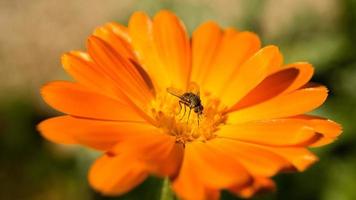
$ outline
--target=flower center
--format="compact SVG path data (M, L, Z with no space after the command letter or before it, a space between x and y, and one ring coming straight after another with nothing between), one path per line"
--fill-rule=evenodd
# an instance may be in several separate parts
M211 95L206 93L200 96L201 104L204 108L201 115L197 109L195 113L194 107L184 104L180 98L172 95L165 91L164 91L157 94L155 99L150 104L150 109L149 111L157 123L157 127L163 129L165 133L176 137L176 141L183 144L194 141L205 141L216 137L215 133L218 129L219 125L224 124L226 121L227 117L225 113L226 107L222 105L219 99L211 97Z

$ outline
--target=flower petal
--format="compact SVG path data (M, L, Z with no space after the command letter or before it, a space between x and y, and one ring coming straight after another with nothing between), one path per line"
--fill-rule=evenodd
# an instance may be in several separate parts
M240 163L233 159L231 159L230 155L225 152L219 150L219 148L213 143L199 143L193 144L191 148L187 148L187 154L191 152L194 156L196 164L202 167L197 167L199 170L199 176L201 180L205 183L207 187L216 188L225 188L231 185L241 184L242 185L250 180L250 177L246 170L242 167Z
M133 54L133 50L131 44L130 46L129 40L130 40L127 28L119 24L117 24L113 22L114 23L108 23L103 26L98 28L94 31L94 35L98 37L108 43L115 50L117 54L119 54L128 59L136 60L135 59L135 55Z
M308 63L302 62L297 62L299 63L295 63L289 64L283 67L282 70L285 69L297 69L299 72L297 77L294 81L284 92L285 93L298 89L305 85L311 79L314 72L314 69L312 65Z
M218 50L219 45L223 36L223 32L217 24L213 22L209 21L209 22L204 23L197 28L194 32L192 38L192 64L191 81L195 82L202 87L203 80L207 75L207 73L216 54Z
M232 106L236 103L255 87L267 77L274 69L282 64L282 56L277 47L273 46L267 46L262 49L249 59L233 72L231 73L230 77L225 80L223 85L225 86L221 96L222 101L228 106Z
M172 187L175 192L181 199L194 200L203 200L207 199L208 193L207 195L206 188L203 182L198 178L197 173L199 173L197 167L194 162L194 158L191 154L185 153L183 160L182 166L179 173L178 177L173 181L172 186Z
M66 144L76 144L77 142L70 131L68 131L68 124L70 128L71 126L72 128L72 124L67 122L69 118L72 118L69 116L61 116L59 117L55 117L47 119L43 121L39 124L38 123L37 128L43 137L55 143ZM63 130L66 130L67 132L63 132Z
M186 145L186 151L180 173L173 183L173 187L180 197L184 199L207 199L206 189L218 189L227 188L236 185L242 185L249 181L250 177L246 170L242 167L240 163L234 159L231 159L230 155L223 152L215 145L209 142L205 143L191 143Z
M234 187L229 189L229 191L241 197L246 198L250 198L254 195L258 193L261 193L269 191L275 191L276 187L274 181L268 178L262 177L254 177L252 184L244 187Z
M75 51L67 53L62 56L62 63L65 70L77 81L81 84L96 91L96 92L104 94L114 98L121 98L120 95L114 87L110 80L107 79L104 74L97 69L96 64L92 60L89 55L83 52Z
M293 116L305 113L311 111L316 108L320 106L326 99L327 95L327 89L322 86L303 88L289 93L284 95L278 96L269 100L256 105L239 110L229 114L228 122L233 124L238 123L242 123L251 121L264 120L269 119L286 117Z
M260 42L258 36L253 33L249 32L230 33L225 31L225 33L215 54L213 62L211 62L211 66L207 67L208 73L204 76L204 80L201 85L208 90L214 94L219 96L225 92L226 85L230 82L231 79L236 79L230 75L238 73L237 71L243 70L242 65L245 61L249 59L252 55L258 51L260 47Z
M115 86L120 89L121 92L125 94L140 107L146 106L149 101L153 98L153 93L140 73L132 63L121 55L116 53L109 45L102 40L94 36L90 36L88 40L88 51L90 55L96 63L101 72L111 79L116 83Z
M314 131L320 134L322 134L323 137L322 137L314 143L309 146L313 147L317 147L325 145L330 143L337 139L338 136L342 133L342 129L341 125L331 120L315 116L309 115L301 115L297 116L291 118L293 119L303 120L303 122L307 124L314 129Z
M318 159L315 155L305 148L299 147L276 147L260 146L261 148L265 148L265 149L277 154L281 156L290 162L295 166L297 170L302 171L303 171L316 162Z
M107 151L113 148L115 144L129 137L132 137L139 134L149 134L158 130L150 124L133 122L98 121L98 120L83 119L70 116L59 116L42 121L38 126L39 131L44 137L53 142L65 144L80 144L104 151Z
M230 112L257 104L272 98L298 89L307 83L310 79L314 71L312 66L308 63L299 62L287 65L277 70L267 77L258 85L236 104L230 108Z
M169 135L160 133L158 128L155 132L150 132L149 134L141 133L133 135L129 135L112 149L109 152L110 155L115 155L126 154L136 158L138 160L145 164L147 168L150 172L163 177L168 176L172 177L177 174L181 164L183 156L183 147L181 144L177 144L175 138Z
M145 13L141 12L135 12L131 17L129 23L129 32L132 40L132 44L135 50L136 55L140 62L144 66L142 66L153 80L152 80L155 86L156 91L165 90L171 83L170 76L167 72L167 70L164 66L159 58L156 48L154 44L153 35L152 21L150 19Z
M96 160L90 169L88 177L90 185L96 190L106 195L119 195L127 192L142 182L148 175L145 170L144 166L143 166L138 162L128 156L122 155L111 157L107 155L103 155L103 156Z
M255 105L262 102L266 101L281 94L289 88L297 78L299 73L298 69L291 68L287 68L289 69L284 69L272 74L267 77L244 97L242 99L229 109L229 112L233 112L233 111Z
M211 141L222 151L225 152L235 159L239 161L246 169L250 173L254 176L265 176L269 177L274 175L278 172L282 170L289 169L292 167L290 163L282 157L265 149L260 148L258 145L251 144L230 139L219 138Z
M56 109L67 114L87 118L106 120L127 121L137 121L144 122L143 118L132 108L126 103L119 100L115 100L111 98L94 92L95 91L90 90L85 87L78 84L64 81L55 81L57 82L52 82L42 87L41 92L42 96L46 103L50 105Z
M227 138L258 144L274 146L305 146L314 142L320 138L320 134L314 132L314 129L306 124L303 120L291 119L277 119L275 120L269 120L252 122L240 124L231 125L227 125L221 128L217 133L218 137Z
M172 85L173 85L179 88L186 88L189 80L188 81L191 68L190 48L189 39L188 35L182 22L172 13L168 11L164 10L157 13L153 21L153 28L154 40L159 57L162 62L167 69L172 81Z

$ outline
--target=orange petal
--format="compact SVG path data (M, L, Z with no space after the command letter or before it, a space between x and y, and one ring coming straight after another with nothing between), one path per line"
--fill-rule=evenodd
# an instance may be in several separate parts
M153 98L153 94L146 82L143 78L140 73L132 63L121 55L116 53L109 45L102 40L96 37L92 36L88 40L88 51L90 55L97 64L99 69L108 77L112 79L116 83L115 86L120 89L121 92L125 94L133 101L139 106L146 106L149 101Z
M256 87L251 91L249 93L230 109L230 112L257 104L272 98L278 95L281 95L297 89L306 84L310 79L313 73L313 69L311 65L307 63L294 63L285 66L281 68L267 77Z
M104 155L97 159L90 169L88 177L90 185L96 190L106 195L119 195L123 194L127 192L142 182L148 175L145 170L145 169L140 163L129 157L124 155L120 155L112 157L106 156L108 155Z
M159 129L154 132L153 131L148 134L140 133L141 134L132 135L123 140L110 150L109 154L112 155L126 154L146 164L147 168L150 172L160 176L175 176L177 173L182 161L183 155L183 145L177 144L175 138L170 135L159 133Z
M198 83L203 88L202 82L205 76L207 76L207 72L211 66L211 62L213 61L214 57L218 50L219 45L223 36L223 32L217 24L211 21L204 23L197 28L194 32L192 38L192 64L191 81Z
M52 82L42 87L41 92L42 96L46 103L58 110L67 114L87 118L107 120L126 121L144 121L133 109L124 102L117 100L111 98L94 92L85 87L78 84L73 83L64 81L55 81L57 82Z
M322 137L314 143L309 146L316 147L317 147L325 145L330 143L337 139L338 136L342 133L342 129L341 125L331 120L315 116L309 115L302 115L293 117L291 118L295 119L302 120L307 124L314 129L315 132L322 134L323 137Z
M72 118L69 116L61 116L59 117L55 117L47 119L41 122L37 125L37 128L43 137L47 138L46 139L55 143L66 144L76 144L77 142L73 136L73 133L70 131L68 131L68 124L71 125L71 124L67 122L67 119ZM67 132L63 132L63 130L66 130Z
M290 163L282 157L265 149L260 148L258 145L251 144L234 140L229 139L225 139L219 138L212 141L220 150L228 154L232 157L240 162L246 169L250 173L254 176L267 176L269 177L274 175L278 172L285 169L289 169L292 167Z
M262 49L249 59L245 62L230 75L230 77L223 82L225 87L222 91L221 96L222 101L228 106L232 106L242 98L255 87L267 77L276 67L281 65L282 56L277 47L273 46L268 46Z
M314 132L314 129L306 124L305 124L303 120L289 119L275 119L277 120L260 121L231 125L223 126L217 133L218 137L227 138L258 144L274 146L305 146L314 142L319 138L319 134Z
M94 61L92 61L89 55L85 53L81 52L77 52L73 51L62 56L62 62L64 67L66 71L70 74L81 84L93 90L98 93L111 97L120 101L127 102L127 104L131 106L144 117L149 121L150 119L146 114L142 113L141 108L146 107L144 105L140 108L132 102L133 101L119 90L121 89L117 87L117 82L109 77L104 73L100 69ZM149 78L145 79L146 84L149 88L153 88L150 82ZM140 103L147 104L147 99ZM145 74L140 74L144 77Z
M197 143L192 145L192 147L188 148L186 154L190 153L194 156L197 169L199 169L198 175L208 188L226 188L232 185L242 185L249 181L250 177L246 169L242 167L240 163L235 160L231 158L229 154L220 150L214 143Z
M153 168L152 172L161 176L168 176L173 178L177 176L183 160L184 154L184 148L182 144L176 143L175 143L169 151L168 154L163 154L167 156L160 160L163 162L157 164L157 169Z
M124 122L101 121L86 119L77 118L69 116L61 116L52 118L51 118L41 122L38 126L38 128L42 135L49 140L57 143L68 144L80 144L84 145L100 150L106 151L114 147L114 145L123 140L129 137L133 137L135 135L149 133L157 131L157 129L151 125L146 123Z
M108 23L104 26L106 27L112 31L115 34L129 44L130 47L131 45L131 39L128 28L127 27L122 25L115 22L110 22L112 23Z
M311 165L317 161L318 161L318 158L312 153L305 148L297 147L275 147L259 146L276 154L281 156L287 160L300 171L304 171L306 169Z
M262 177L255 177L253 180L252 184L245 187L234 187L229 189L229 191L241 197L246 198L250 198L254 195L258 193L268 192L271 191L275 191L276 187L274 181L268 178Z
M227 188L236 185L242 185L249 181L250 177L246 170L242 167L240 163L234 159L231 159L230 155L223 152L215 145L209 142L205 143L195 142L197 143L186 144L186 151L180 173L173 183L173 187L180 197L184 199L207 199L207 194L206 189L218 189Z
M77 81L81 84L96 91L110 96L114 98L120 98L119 95L109 80L105 76L104 74L99 71L96 65L91 59L89 55L83 52L75 51L67 53L62 56L62 63L65 70Z
M225 93L225 87L229 82L236 77L232 75L243 69L241 65L255 53L259 50L260 46L260 41L257 35L253 33L249 32L238 32L240 33L232 32L234 33L225 32L224 37L223 37L217 50L216 51L214 59L210 67L207 68L208 72L205 76L204 82L201 84L203 88L205 88L216 95L220 95Z
M244 108L255 105L259 103L263 102L279 95L283 93L286 89L290 87L297 77L299 72L295 69L284 69L273 74L264 79L261 83L252 90L243 98L228 110L231 112Z
M220 198L220 190L214 189L205 189L206 196L206 200L219 200Z
M142 66L151 77L157 91L164 90L171 85L171 79L170 75L167 70L160 59L154 42L152 22L146 14L142 12L135 12L131 17L129 23L129 33L132 40L132 45L134 48L136 55Z
M297 77L294 81L284 92L285 93L298 89L305 85L311 79L314 72L314 69L312 65L308 63L303 62L300 62L296 63L288 64L281 69L297 69L299 72Z
M207 194L206 189L203 182L198 178L199 168L195 165L194 161L195 161L194 157L190 154L189 153L185 153L183 160L182 166L179 173L178 177L173 181L172 186L172 187L175 192L181 199L194 200L203 200L207 199ZM185 151L187 151L186 148Z
M115 50L117 54L119 54L128 59L136 60L135 59L135 57L133 53L133 50L129 42L130 38L129 37L127 28L121 25L114 23L107 23L107 24L103 26L98 28L94 31L94 35L98 37L106 42Z
M182 22L172 13L168 11L164 10L157 13L153 21L153 28L154 40L159 58L167 69L167 71L171 78L173 85L179 88L186 88L188 81L191 68L190 48L189 39L188 35Z
M316 87L304 88L294 91L287 94L281 95L256 105L239 110L229 114L228 121L233 124L236 123L242 123L252 121L263 120L286 117L291 116L302 114L313 110L318 107L326 100L327 94L327 89L321 85Z

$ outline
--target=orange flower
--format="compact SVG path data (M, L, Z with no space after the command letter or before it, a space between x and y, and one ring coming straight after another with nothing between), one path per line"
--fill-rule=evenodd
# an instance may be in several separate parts
M304 114L322 105L327 96L327 89L323 86L309 83L314 70L310 64L303 62L283 65L283 58L277 47L272 45L260 48L260 40L254 33L227 28L223 29L213 22L205 22L195 30L190 41L183 24L176 16L168 11L160 11L152 20L143 12L136 12L130 19L128 28L113 22L97 29L87 42L87 52L71 51L62 57L63 68L76 80L75 82L59 81L49 83L42 88L42 96L49 105L66 114L46 120L39 124L39 129L43 136L56 143L71 144L79 144L102 151L103 155L95 161L89 173L89 181L93 188L107 195L118 195L123 194L142 182L150 174L171 179L173 189L181 199L201 200L206 199L218 199L220 190L225 189L237 195L248 197L262 190L273 190L275 186L271 177L279 172L288 170L303 171L316 161L317 157L306 149L310 147L318 147L334 141L341 132L341 127L335 122L320 117ZM203 108L201 116L194 108L199 102L186 102L166 91L173 87L198 97L198 93L188 90L192 81L200 87L200 98ZM188 114L191 107L193 112Z

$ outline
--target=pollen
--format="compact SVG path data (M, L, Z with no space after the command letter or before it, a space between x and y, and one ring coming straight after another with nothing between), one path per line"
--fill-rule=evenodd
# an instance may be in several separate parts
M155 99L150 104L150 113L156 122L156 126L162 129L165 133L176 137L176 142L186 144L184 143L195 141L206 141L216 137L215 133L219 128L219 126L225 124L227 118L226 114L226 106L222 105L221 101L217 98L212 97L209 93L205 93L200 97L204 108L202 115L198 116L192 109L190 115L189 114L190 108L186 106L185 108L179 106L179 99L165 92L158 93Z

